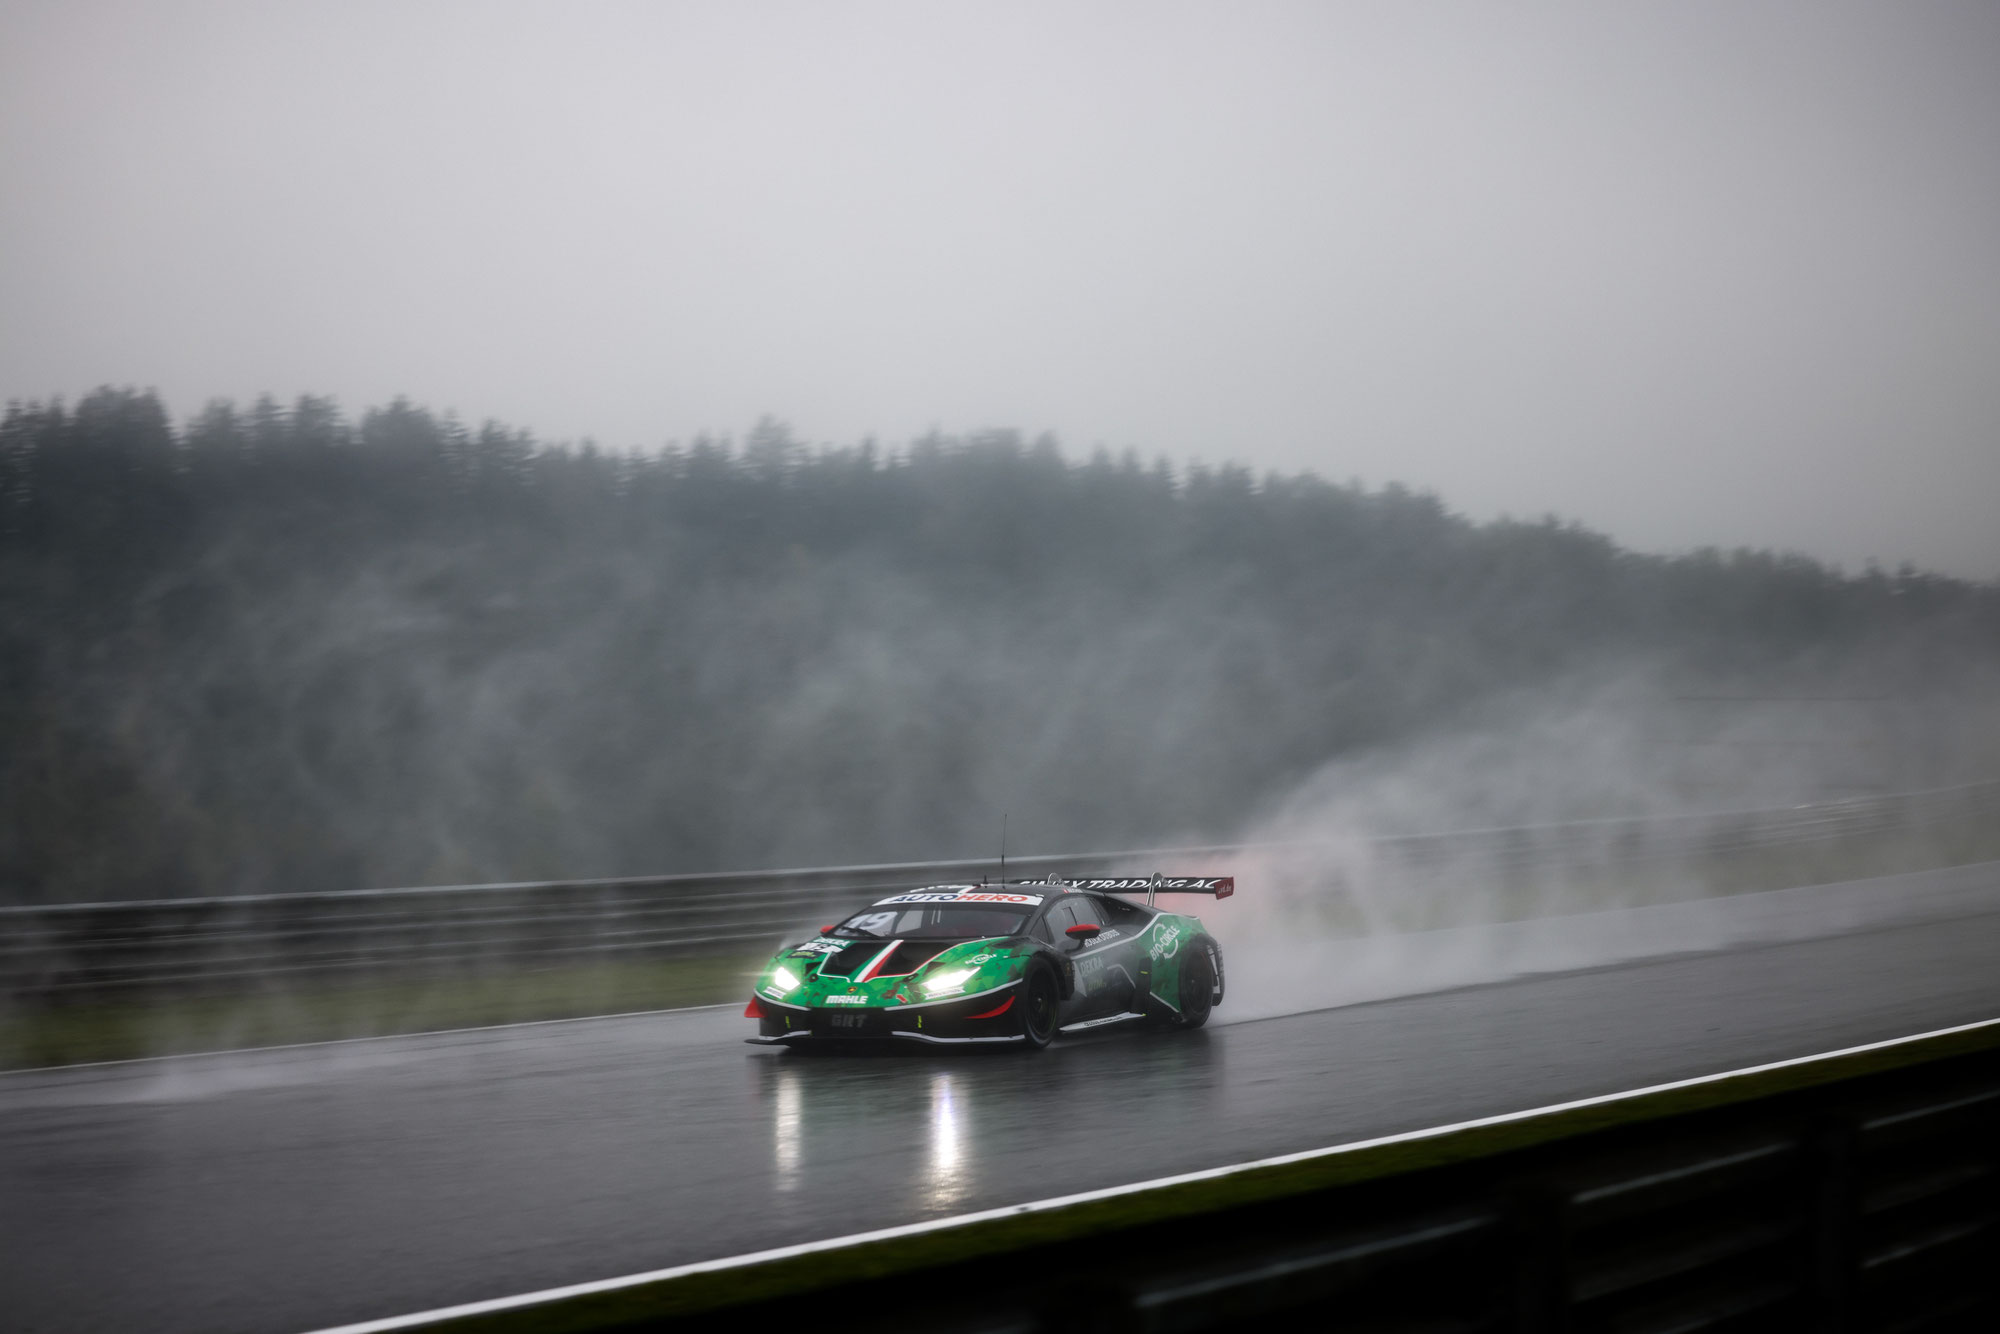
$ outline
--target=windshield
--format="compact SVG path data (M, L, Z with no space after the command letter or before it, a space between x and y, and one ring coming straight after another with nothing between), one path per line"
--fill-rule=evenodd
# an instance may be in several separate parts
M912 906L872 907L850 917L833 929L832 936L851 939L874 938L941 938L968 939L1016 935L1023 931L1033 907L1008 905L932 903Z

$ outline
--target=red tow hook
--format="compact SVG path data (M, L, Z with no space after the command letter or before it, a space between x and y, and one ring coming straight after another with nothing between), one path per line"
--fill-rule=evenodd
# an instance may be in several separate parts
M771 1016L761 1005L757 997L753 996L748 1003L743 1013L743 1017L758 1019L763 1019Z

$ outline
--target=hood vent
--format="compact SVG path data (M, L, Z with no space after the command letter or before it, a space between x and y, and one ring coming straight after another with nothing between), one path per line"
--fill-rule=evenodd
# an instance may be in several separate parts
M876 977L902 976L912 973L958 941L905 941L875 973Z
M873 974L871 979L908 975L959 941L903 941ZM853 977L864 969L886 946L887 942L877 940L853 943L827 957L818 970L824 977Z
M884 942L878 941L853 942L839 951L827 956L820 965L819 972L822 976L835 977L848 977L864 967L883 947Z

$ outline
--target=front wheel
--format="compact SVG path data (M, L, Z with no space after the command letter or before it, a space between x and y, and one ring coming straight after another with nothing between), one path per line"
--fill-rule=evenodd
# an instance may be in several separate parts
M1030 966L1021 991L1020 1034L1029 1050L1049 1047L1055 1035L1059 1001L1056 980L1051 970L1045 966Z

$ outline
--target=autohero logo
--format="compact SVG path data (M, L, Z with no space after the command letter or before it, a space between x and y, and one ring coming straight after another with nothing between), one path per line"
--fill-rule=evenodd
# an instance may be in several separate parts
M1155 927L1155 939L1148 952L1150 958L1156 961L1174 958L1177 954L1185 933L1183 927L1178 924L1162 924Z
M876 906L931 903L998 903L1027 906L1038 906L1043 900L1043 896L976 890L957 891L927 891L902 894L878 901Z

